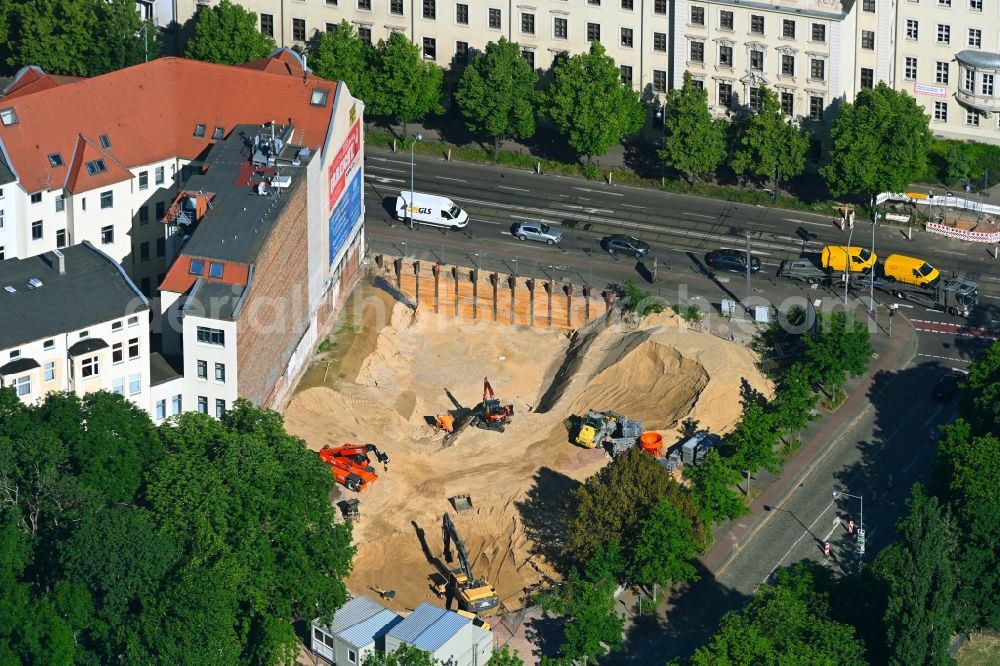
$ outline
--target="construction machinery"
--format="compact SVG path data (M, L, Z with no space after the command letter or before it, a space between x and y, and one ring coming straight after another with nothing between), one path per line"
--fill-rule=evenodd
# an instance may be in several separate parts
M495 588L484 579L475 579L464 543L459 535L456 527L449 514L445 513L443 517L442 527L444 544L444 555L446 562L450 563L452 559L450 545L454 545L457 556L459 567L449 570L450 583L458 600L460 609L473 613L480 613L496 607L499 601Z
M488 378L484 378L483 400L477 407L476 412L472 420L472 425L484 429L504 432L506 425L510 424L513 413L513 404L503 404L496 397Z
M634 446L642 433L642 421L629 418L617 412L606 412L588 411L587 415L581 420L576 439L576 443L586 448L593 448L604 446L612 456L617 455Z
M345 444L338 447L325 446L319 452L319 457L331 467L331 471L338 483L355 492L359 492L365 489L378 478L368 454L372 453L385 470L389 462L389 456L377 448L374 444L369 443L362 445Z

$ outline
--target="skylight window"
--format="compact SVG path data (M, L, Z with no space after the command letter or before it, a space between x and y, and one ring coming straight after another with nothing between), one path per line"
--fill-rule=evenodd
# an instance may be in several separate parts
M108 149L111 147L111 143L110 139L107 134L102 134L100 137L101 144L104 149Z
M200 138L205 136L206 132L206 124L197 124L194 132L194 136Z
M328 91L324 89L313 89L311 95L310 104L318 106L325 106L327 101L328 95Z
M16 124L18 123L17 115L13 108L7 108L0 110L0 120L4 126Z
M216 140L221 140L224 136L224 128L216 126L214 130L212 139Z
M93 160L86 163L86 169L91 176L108 171L104 160L99 158L100 159Z
M64 163L60 153L54 153L47 156L51 167L61 167Z
M209 277L219 279L223 278L223 272L224 266L222 263L218 263L212 262L209 266Z
M204 272L204 261L198 260L191 260L189 268L189 274L201 276Z

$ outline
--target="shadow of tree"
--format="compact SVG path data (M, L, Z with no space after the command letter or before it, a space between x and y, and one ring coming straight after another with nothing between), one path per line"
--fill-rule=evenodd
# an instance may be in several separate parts
M566 545L568 524L573 512L572 491L581 486L580 482L548 467L543 467L534 475L534 484L528 491L522 501L515 501L515 507L519 513L527 536L532 542L531 555L543 558L560 573L565 574L575 562Z
M525 624L525 637L533 647L531 654L536 657L554 657L558 655L558 651L563 639L563 628L567 619L562 617L545 614L540 617L529 618Z
M755 405L762 405L766 404L767 400L766 396L751 385L744 376L740 378L740 395L742 412L746 412L751 407Z

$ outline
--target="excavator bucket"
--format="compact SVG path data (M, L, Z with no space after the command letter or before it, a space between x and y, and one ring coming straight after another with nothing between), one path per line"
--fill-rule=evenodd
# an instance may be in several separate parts
M470 495L466 494L459 494L448 499L457 512L465 511L473 508L473 506Z

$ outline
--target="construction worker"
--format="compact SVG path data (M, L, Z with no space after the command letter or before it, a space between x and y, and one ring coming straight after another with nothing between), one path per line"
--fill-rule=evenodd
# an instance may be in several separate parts
M454 424L454 417L449 414L444 414L436 417L435 427L447 433L453 432Z

